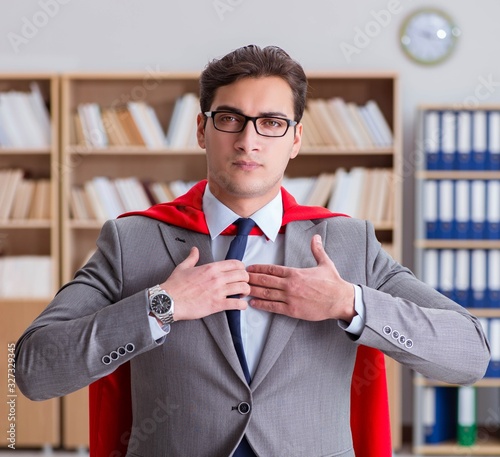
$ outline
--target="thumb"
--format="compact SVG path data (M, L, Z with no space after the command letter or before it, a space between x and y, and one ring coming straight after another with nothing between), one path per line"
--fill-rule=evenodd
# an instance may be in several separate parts
M311 243L311 250L314 257L318 264L318 265L327 263L331 264L332 262L326 253L323 246L321 235L317 234L312 237Z
M184 269L191 268L195 267L199 259L199 251L197 247L192 247L188 256L182 262L178 264L177 269Z

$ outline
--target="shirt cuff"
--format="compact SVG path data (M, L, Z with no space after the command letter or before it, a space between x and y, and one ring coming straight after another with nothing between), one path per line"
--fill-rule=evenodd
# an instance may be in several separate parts
M170 324L165 324L164 326L160 326L160 325L157 319L153 316L148 316L149 320L149 324L151 332L151 334L154 340L157 341L167 335L170 331Z
M365 324L365 305L363 301L361 289L358 285L353 285L355 293L354 308L358 315L354 316L350 323L343 320L338 321L339 326L345 331L354 335L360 336L364 328Z

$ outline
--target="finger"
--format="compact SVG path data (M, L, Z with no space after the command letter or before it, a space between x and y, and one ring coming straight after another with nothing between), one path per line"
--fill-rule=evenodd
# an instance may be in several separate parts
M268 275L269 274L253 273L249 272L249 279L248 281L251 286L259 286L267 288L278 289L283 289L286 285L286 279L279 277Z
M284 291L278 289L274 289L263 287L257 287L251 284L250 291L249 295L256 299L261 299L267 301L284 302L285 298L285 294Z
M249 305L253 308L258 309L272 313L279 314L288 315L287 306L284 302L274 301L261 300L256 298L252 298L249 302Z
M247 301L243 299L237 298L227 298L224 302L224 306L223 310L228 310L232 309L243 310L247 309L248 305Z
M248 272L255 273L283 278L287 277L287 272L288 268L284 266L277 265L263 264L253 264L255 265L248 266L247 269Z
M181 262L177 267L179 269L185 269L195 267L197 263L199 260L199 251L197 247L192 247L189 253L188 257Z

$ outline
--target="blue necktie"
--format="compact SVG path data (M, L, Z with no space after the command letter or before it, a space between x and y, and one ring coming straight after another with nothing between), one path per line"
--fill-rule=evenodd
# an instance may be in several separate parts
M231 243L226 256L226 259L233 259L242 260L243 258L247 243L249 233L256 223L250 218L241 218L234 222L238 226L237 234ZM250 383L250 375L244 352L241 333L241 325L240 318L241 314L239 310L226 310L230 330L237 354L247 382ZM231 296L235 298L239 298L239 296Z
M231 243L226 255L226 259L233 259L242 260L246 247L249 233L256 223L250 218L241 218L234 222L238 226L237 234ZM241 334L240 310L227 310L226 313L230 330L235 348L247 382L250 383L251 379L244 351ZM234 453L232 457L255 457L255 454L251 448L245 436L244 436ZM239 296L235 295L230 297L239 298Z

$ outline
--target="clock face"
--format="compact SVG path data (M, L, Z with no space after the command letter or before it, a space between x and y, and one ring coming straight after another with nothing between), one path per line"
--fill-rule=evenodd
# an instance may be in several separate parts
M435 9L422 9L411 14L405 21L401 29L400 39L402 47L407 56L416 62L423 64L435 64L443 61L450 55L455 46L457 37L460 35L460 30L454 25L452 20L443 12Z
M158 294L153 297L152 300L151 304L152 308L155 312L156 313L160 314L164 314L168 312L170 310L171 306L171 301L169 297L167 295L163 294Z

